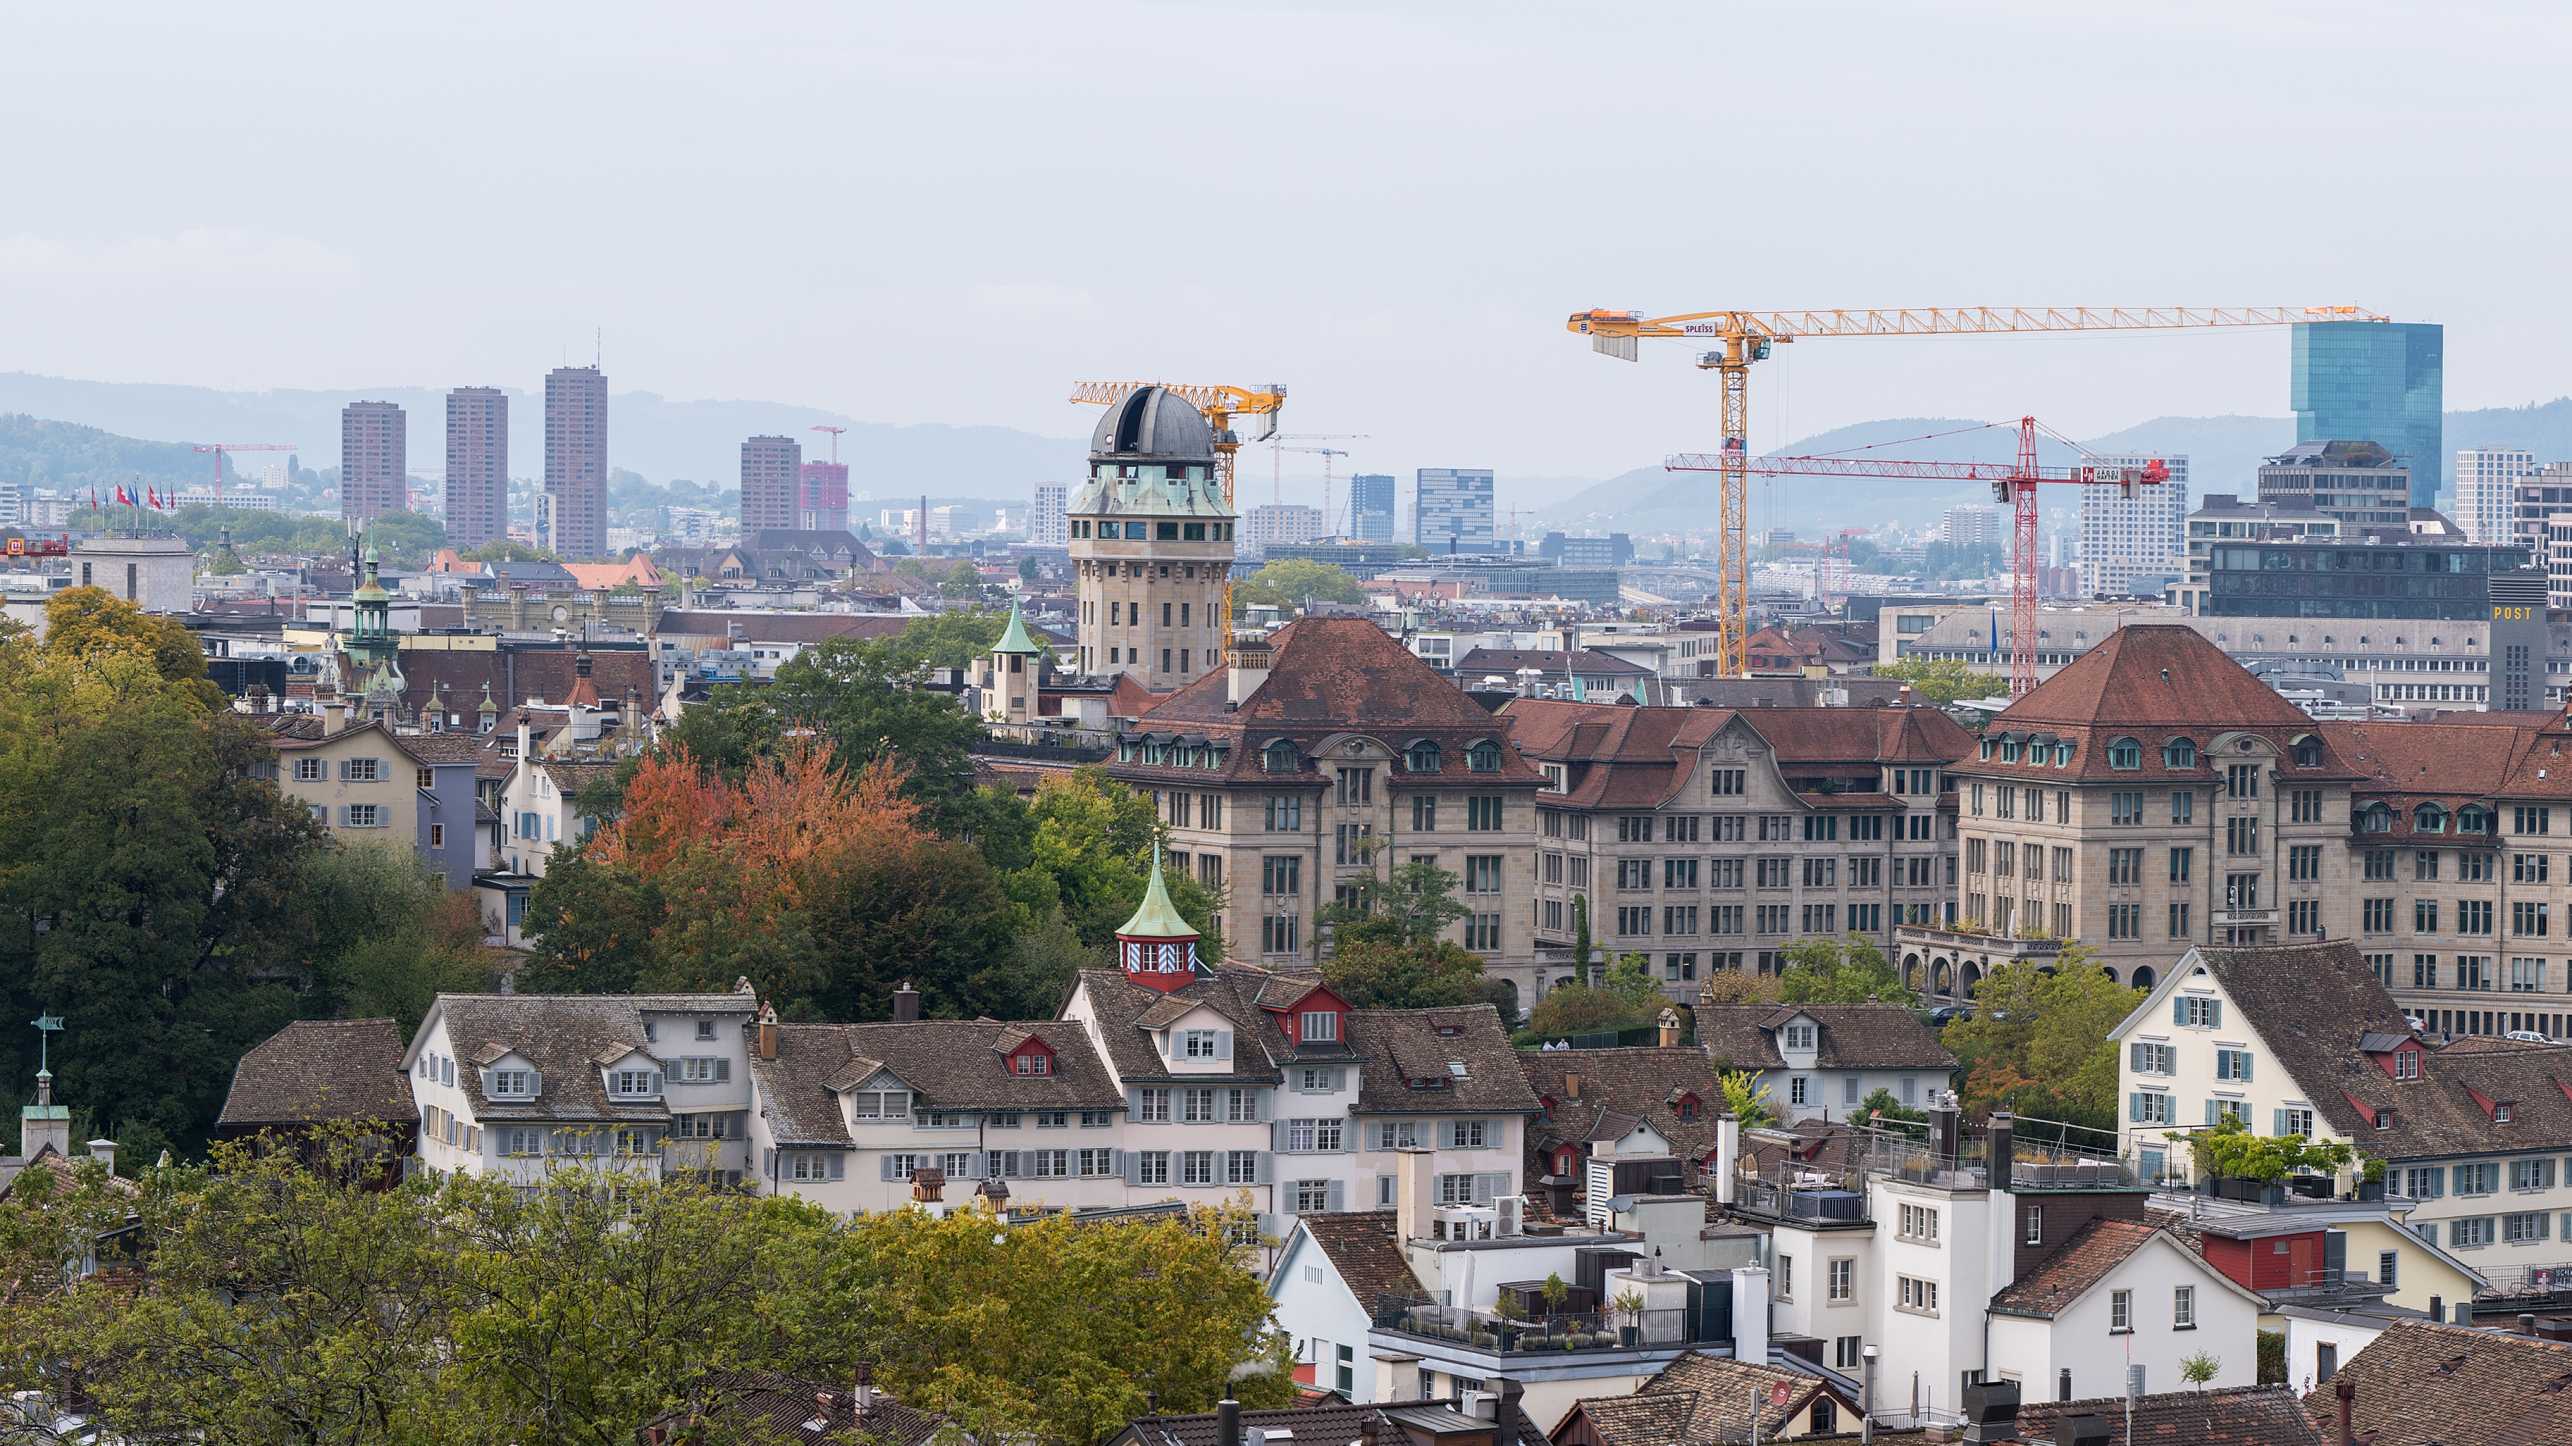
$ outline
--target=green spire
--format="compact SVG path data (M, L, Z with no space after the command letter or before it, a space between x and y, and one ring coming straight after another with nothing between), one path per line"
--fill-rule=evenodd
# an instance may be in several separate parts
M1018 600L1013 596L1008 622L1003 634L994 646L993 651L1000 654L1040 655L1043 650L1033 642L1025 628Z
M1134 915L1116 931L1120 938L1177 940L1198 938L1199 934L1178 912L1169 895L1164 881L1160 848L1156 842L1152 869L1145 895Z

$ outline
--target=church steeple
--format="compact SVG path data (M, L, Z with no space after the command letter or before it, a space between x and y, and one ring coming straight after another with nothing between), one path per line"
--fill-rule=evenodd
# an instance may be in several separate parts
M1164 880L1160 850L1156 843L1152 869L1145 895L1133 916L1115 932L1121 968L1129 981L1163 991L1176 991L1212 973L1198 956L1196 945L1201 935L1181 916L1169 896Z

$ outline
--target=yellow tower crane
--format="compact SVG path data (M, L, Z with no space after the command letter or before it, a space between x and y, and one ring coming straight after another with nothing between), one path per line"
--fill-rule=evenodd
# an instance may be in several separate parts
M1698 356L1698 367L1719 371L1722 381L1718 558L1718 674L1735 678L1745 672L1749 581L1746 536L1749 409L1747 383L1750 366L1769 357L1773 345L1811 338L1843 336L1908 336L2053 332L2166 330L2208 327L2272 326L2306 322L2386 321L2390 318L2353 306L2306 307L1991 307L1799 310L1717 310L1652 317L1633 311L1595 309L1570 314L1567 330L1590 337L1595 351L1625 360L1638 360L1641 338L1674 338L1714 344Z
M1213 432L1218 474L1225 503L1239 513L1235 483L1237 453L1244 441L1232 424L1236 417L1260 418L1260 435L1245 440L1256 442L1274 438L1287 391L1283 383L1254 388L1220 384L1188 384L1140 381L1088 381L1077 383L1069 400L1079 404L1112 405L1137 391L1157 385L1189 402L1205 415ZM1228 570L1223 591L1223 623L1217 632L1219 661L1228 654L1233 606L1232 578Z

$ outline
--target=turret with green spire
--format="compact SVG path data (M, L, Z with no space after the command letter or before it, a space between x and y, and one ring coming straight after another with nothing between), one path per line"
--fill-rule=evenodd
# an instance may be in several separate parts
M1032 640L1025 627L1018 599L1013 596L1006 628L991 650L996 654L1037 656L1045 651Z
M1116 931L1120 966L1130 982L1172 993L1212 974L1198 957L1196 945L1200 935L1176 909L1165 884L1160 849L1156 842L1152 868L1144 897L1133 916Z

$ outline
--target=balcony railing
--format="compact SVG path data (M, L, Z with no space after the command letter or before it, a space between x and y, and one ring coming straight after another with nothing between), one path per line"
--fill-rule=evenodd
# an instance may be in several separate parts
M1702 1338L1684 1309L1644 1310L1638 1317L1615 1311L1576 1312L1519 1320L1490 1311L1420 1302L1385 1302L1372 1314L1373 1329L1424 1340L1445 1342L1489 1355L1522 1356L1600 1351L1666 1350L1729 1342Z

